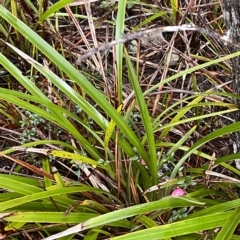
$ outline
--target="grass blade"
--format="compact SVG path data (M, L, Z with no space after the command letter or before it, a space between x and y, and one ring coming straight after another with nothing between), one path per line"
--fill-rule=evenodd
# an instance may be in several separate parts
M127 63L129 76L129 79L134 90L136 99L139 107L139 110L141 114L142 120L146 133L147 137L150 156L150 158L148 159L144 159L146 162L152 174L152 181L153 185L157 184L157 164L156 151L155 142L152 125L151 119L147 108L143 94L140 87L138 79L131 62L126 49L125 50L125 55Z
M235 209L229 217L221 229L216 238L216 240L222 240L222 239L226 240L230 240L232 237L232 236L240 221L240 207L239 207Z
M43 240L52 240L61 237L65 236L82 231L88 229L107 224L110 222L119 221L117 220L123 219L140 214L156 210L161 210L178 207L179 206L200 206L205 204L185 196L185 197L178 198L180 197L166 197L161 199L161 200L135 206L126 208L109 213L103 215L89 220L81 224L79 224L61 233L56 234L46 238ZM126 235L123 236L126 237ZM153 229L155 228L150 228Z

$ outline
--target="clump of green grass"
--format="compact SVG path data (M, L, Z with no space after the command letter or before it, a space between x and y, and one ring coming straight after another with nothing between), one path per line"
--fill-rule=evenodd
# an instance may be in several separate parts
M239 123L222 124L211 132L211 119L238 111L238 107L230 102L234 95L228 92L224 84L218 83L212 72L219 70L229 72L227 60L240 54L236 53L220 57L218 53L218 43L213 39L206 48L216 51L213 58L191 53L191 41L187 40L188 46L187 53L181 53L181 48L173 48L175 42L182 44L186 33L177 33L166 37L172 44L158 49L162 64L160 68L162 73L157 72L149 79L141 63L156 67L154 60L149 53L142 62L141 46L137 44L137 51L132 54L127 47L122 44L117 45L105 60L98 52L80 66L74 66L73 59L81 57L77 51L70 51L65 47L66 41L74 49L73 43L65 38L61 43L58 21L64 21L70 16L89 51L91 45L76 20L86 18L77 7L75 14L67 4L72 1L59 1L43 13L43 5L39 4L38 21L30 27L13 10L11 14L6 7L0 5L0 14L2 18L2 31L6 36L4 43L4 50L0 55L1 65L21 88L22 92L13 88L0 88L0 109L9 120L14 121L10 116L5 103L13 106L29 118L17 121L24 127L35 128L34 136L28 136L28 142L3 150L0 155L28 169L38 176L20 176L0 174L0 187L5 190L0 195L0 205L1 217L5 225L1 234L5 237L21 238L21 234L38 234L37 238L54 239L59 238L100 239L104 238L119 239L138 239L145 236L149 239L205 239L205 233L213 239L238 239L234 232L239 223L239 210L240 202L237 193L239 171L229 163L240 154L222 155L212 147L212 141L239 130ZM171 12L164 5L159 14L157 6L138 2L119 1L117 5L110 6L102 22L110 24L116 39L120 38L129 20L125 16L130 13L126 10L129 3L132 11L141 8L144 13L152 15L134 26L136 31L141 26L150 27L152 21L173 23L184 22L184 16L175 1L171 1ZM7 155L19 152L36 153L42 164L42 169L26 164L16 157ZM52 164L56 159L69 173L75 173L71 168L73 164L78 165L81 170L77 180L73 180L70 175L61 175L62 167L58 171ZM87 10L89 31L97 48L97 40L90 5L83 7ZM43 28L54 34L53 45L45 41L35 30ZM179 63L171 64L173 54L181 56L183 63L190 57L194 60L188 68ZM199 72L203 73L209 88L199 91ZM7 52L24 60L24 69L12 62L14 58L7 58ZM62 132L62 139L48 129L40 128L47 124ZM179 188L185 191L185 196L171 196L173 190ZM14 29L9 40L5 30L9 25ZM107 18L112 11L116 14L116 24ZM28 50L17 44L23 38ZM33 80L32 76L39 76L40 84ZM36 8L28 2L29 9L34 12ZM14 170L15 174L20 170L18 165ZM113 72L106 72L108 65ZM31 75L23 74L30 69ZM64 6L66 11L58 12ZM207 38L201 36L201 43ZM111 82L109 76L114 76Z

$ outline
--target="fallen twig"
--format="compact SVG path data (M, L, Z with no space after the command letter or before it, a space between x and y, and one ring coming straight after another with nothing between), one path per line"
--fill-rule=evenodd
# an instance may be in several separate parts
M76 65L80 65L81 62L99 51L107 50L114 46L118 44L121 44L131 40L141 38L145 36L147 34L158 31L165 32L187 31L197 31L208 36L215 38L224 42L225 43L238 48L240 49L240 44L238 43L234 43L232 39L230 39L227 35L222 35L219 33L211 29L207 29L203 28L193 25L183 25L179 26L170 26L160 27L143 30L138 31L138 32L127 34L123 34L123 37L119 39L113 41L109 43L103 45L97 48L93 48L93 50L81 56L75 63Z

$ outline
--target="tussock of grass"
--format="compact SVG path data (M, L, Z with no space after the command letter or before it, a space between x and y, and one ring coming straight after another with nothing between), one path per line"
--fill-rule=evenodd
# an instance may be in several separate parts
M191 5L186 5L185 1L171 1L161 4L156 1L120 1L116 2L100 1L71 1L63 0L55 3L50 1L26 2L5 1L0 8L1 51L0 56L1 69L0 92L0 130L1 152L0 186L2 190L0 196L0 208L2 223L1 237L16 239L30 238L51 240L62 237L66 239L140 239L237 239L239 219L239 170L233 165L233 159L240 158L239 153L233 154L231 134L239 130L239 122L234 123L232 116L239 108L232 99L240 97L233 94L231 88L231 70L230 59L240 55L240 52L229 54L228 46L214 35L194 31L156 32L116 44L108 48L106 44L138 31L165 26L176 26L191 24L223 34L224 30L221 5L216 2L198 1ZM181 196L174 195L179 190ZM95 51L99 48L104 51Z

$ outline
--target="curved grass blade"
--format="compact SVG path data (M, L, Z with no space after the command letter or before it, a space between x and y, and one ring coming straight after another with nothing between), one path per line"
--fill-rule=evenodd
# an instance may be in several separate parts
M229 240L231 239L233 234L235 230L239 224L240 220L240 207L239 207L234 210L225 223L222 227L220 231L215 239L216 240L220 240L224 239L225 240Z
M129 79L134 90L139 109L144 127L146 132L148 142L148 146L150 155L149 161L148 159L144 159L147 165L151 171L152 177L152 183L153 185L157 184L158 179L157 178L157 164L156 151L155 142L152 125L151 119L149 115L148 109L146 105L144 97L140 87L138 79L131 62L126 49L124 49L128 69Z
M78 193L87 191L92 192L100 193L104 193L109 195L110 194L102 190L87 186L82 186L80 187L70 187L57 189L46 191L36 193L15 199L10 200L5 202L1 202L0 205L0 211L6 210L20 205L23 204L38 200L41 200L45 198L53 197L58 196L63 194Z
M165 239L171 237L175 237L182 236L200 231L208 230L213 229L217 227L221 227L228 218L232 213L232 212L225 213L221 212L222 213L218 213L211 215L204 216L197 218L189 220L185 220L178 222L157 227L150 228L145 230L138 231L133 233L126 234L122 236L110 238L113 240L128 240L149 239L147 240Z
M15 212L8 216L1 218L6 221L13 222L23 223L28 222L32 222L45 223L46 221L46 215L47 217L47 223L76 223L83 222L95 217L99 216L99 214L91 213L71 213L66 216L64 212L23 212L25 213L19 212ZM111 226L117 226L126 228L130 228L134 226L135 225L126 220L119 220L119 221L108 224Z
M49 8L48 9L47 11L42 14L38 21L40 23L41 23L48 18L53 14L60 9L64 7L68 4L74 1L75 0L62 0L57 2Z
M108 223L116 221L140 214L143 214L147 212L158 210L166 210L170 208L180 207L187 206L201 206L205 204L203 203L195 200L191 198L184 196L186 197L167 197L163 198L160 200L148 203L142 204L136 206L130 207L105 214L91 219L87 221L77 225L61 233L56 234L46 238L43 240L52 240L57 238L62 237L85 230L93 228L98 226L107 225ZM155 228L150 228L153 229Z
M48 99L46 97L26 76L23 76L22 72L13 64L1 53L0 54L0 62L3 67L8 70L11 75L21 83L23 87L33 95L38 96L44 99Z
M229 201L224 203L220 203L218 204L205 209L203 209L190 215L186 217L187 219L204 216L206 215L213 214L217 212L224 212L228 211L232 209L239 208L240 206L240 199L236 199L236 200Z
M164 157L165 160L167 160L167 158L171 159L177 149L179 149L182 144L186 141L195 130L196 128L196 126L195 126L189 130L173 147L169 150L166 156L166 158ZM173 174L174 175L176 175L178 170L179 170L177 166L175 170L175 168L173 169L173 173L171 176L170 179L172 179L174 178L171 178ZM171 188L169 186L166 191L166 194L169 195L170 193ZM165 161L161 161L161 166L164 162Z
M41 188L19 181L20 179L18 180L10 179L8 175L0 175L0 187L4 189L5 189L18 193L25 195L33 194L34 193L42 192L45 191Z
M174 170L171 175L171 178L175 178L177 173L177 172L184 162L193 152L206 143L214 139L223 135L235 132L240 130L240 126L238 121L237 123L234 123L222 128L217 130L212 133L209 134L198 141L192 146L189 150L180 160L175 167Z

